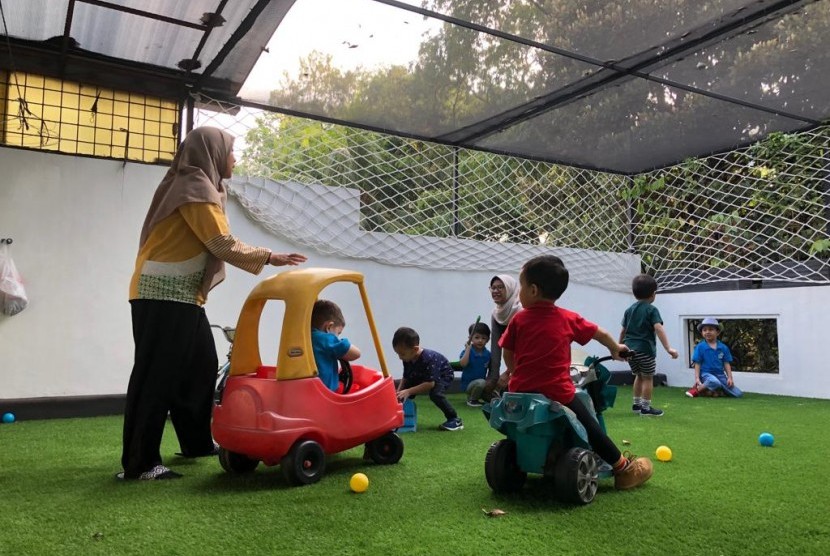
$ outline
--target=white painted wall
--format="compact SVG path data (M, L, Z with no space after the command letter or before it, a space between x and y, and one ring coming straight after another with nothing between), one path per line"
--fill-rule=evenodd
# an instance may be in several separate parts
M666 373L670 386L690 386L694 377L694 371L686 366L690 356L683 333L686 329L685 319L713 316L719 319L740 318L776 318L778 323L779 361L779 374L735 372L736 385L746 392L752 392L822 398L830 398L830 373L826 371L829 359L826 347L827 333L830 328L830 315L826 309L830 306L830 287L799 287L790 288L672 294L659 294L655 302L663 317L672 345L682 353L677 360L672 360L658 347L658 370Z
M30 306L15 317L0 316L0 399L125 393L132 362L133 349L127 292L141 225L153 192L166 168L0 148L0 237L13 237L11 253L26 283ZM780 375L736 373L737 384L746 391L830 399L830 373L826 373L826 331L830 329L830 288L815 287L658 295L657 302L673 345L682 351L679 360L672 360L662 352L658 356L658 370L667 374L671 386L689 386L694 373L685 366L684 319L699 317L774 317L778 319ZM432 271L322 255L274 236L248 218L233 198L227 208L233 232L245 242L279 251L298 250L310 256L309 265L346 268L363 271L390 372L399 377L402 369L389 345L394 329L405 324L420 331L423 345L440 351L455 360L465 339L467 326L479 315L488 323L491 303L487 288L492 272ZM573 283L560 302L617 334L622 313L631 301L630 296ZM227 280L212 292L206 309L212 323L234 325L247 292L266 274L257 277L230 267ZM363 362L375 368L378 364L354 287L337 286L324 293L342 305L348 324L344 334L364 350ZM273 363L278 345L279 307L267 307L260 335L264 362ZM217 348L222 358L227 346L218 335ZM603 355L603 347L593 344L585 351Z
M154 190L167 168L0 148L0 237L13 237L12 256L26 283L30 306L15 317L0 316L0 399L117 394L124 394L132 365L133 348L127 292L142 223ZM395 328L405 325L419 330L424 345L455 359L465 340L467 327L479 315L487 323L492 305L487 288L492 272L432 271L322 255L274 236L249 219L235 200L229 200L228 214L234 234L247 243L269 247L276 251L300 251L309 255L309 265L345 268L363 271L390 371L397 377L402 370L389 345ZM627 295L573 283L560 302L616 334L621 313L630 301ZM227 280L212 292L206 308L212 323L234 325L246 295L273 267L258 277L230 267ZM363 364L378 366L355 287L334 286L324 294L341 304L348 323L344 335L364 350ZM277 348L280 310L267 306L260 335L263 361L273 365ZM222 358L227 346L217 334L217 348ZM586 351L603 355L603 348L593 343Z

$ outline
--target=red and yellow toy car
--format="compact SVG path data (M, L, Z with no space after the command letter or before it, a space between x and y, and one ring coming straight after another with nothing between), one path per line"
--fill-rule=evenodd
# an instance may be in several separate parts
M401 403L397 399L393 380L388 372L361 273L335 269L309 268L284 272L263 281L252 290L241 311L235 335L229 375L213 414L212 433L220 446L219 457L222 468L231 473L252 472L261 461L267 465L280 465L284 476L291 485L316 483L325 471L326 456L366 444L365 454L377 464L396 464L403 455L403 442L394 431L403 425L404 417ZM311 340L311 315L313 304L322 290L334 282L350 282L356 285L364 307L381 370L355 365L341 373L348 375L346 393L333 392L318 378ZM283 300L284 316L276 367L262 365L259 346L259 323L265 304L270 300Z

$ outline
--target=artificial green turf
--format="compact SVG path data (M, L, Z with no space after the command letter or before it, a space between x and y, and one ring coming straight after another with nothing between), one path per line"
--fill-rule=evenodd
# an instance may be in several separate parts
M162 451L166 464L186 475L181 480L121 483L113 478L119 468L121 419L116 417L23 422L0 425L0 555L76 554L305 554L451 555L504 554L830 554L828 463L830 456L830 401L749 394L743 399L689 399L677 388L656 388L655 405L667 411L663 418L646 418L630 413L630 388L621 388L614 408L605 413L609 433L619 446L655 461L655 476L644 487L626 492L614 491L611 480L603 481L596 499L588 506L563 505L554 500L550 483L532 474L521 494L494 496L485 481L483 464L487 447L501 436L489 427L479 409L467 408L459 395L451 397L466 425L462 432L439 432L440 413L426 398L418 397L418 432L402 434L406 453L397 465L378 466L362 461L360 448L330 457L321 482L305 487L287 487L278 468L260 466L251 476L227 476L215 458L187 460L172 455L179 450L171 427L167 430ZM349 477L358 470L367 474L371 485L365 494L348 492ZM675 458L669 463L657 462L653 452L661 443L671 447ZM775 434L774 447L759 447L758 435L765 430ZM491 519L483 511L498 508L508 513Z

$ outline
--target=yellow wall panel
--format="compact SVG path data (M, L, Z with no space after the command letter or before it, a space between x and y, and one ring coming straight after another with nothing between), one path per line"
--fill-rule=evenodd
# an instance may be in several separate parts
M32 74L0 72L0 115L4 115L0 129L0 144L120 159L124 156L129 131L128 159L149 162L169 162L173 157L178 144L179 104L175 101L58 80ZM18 102L21 95L25 103Z

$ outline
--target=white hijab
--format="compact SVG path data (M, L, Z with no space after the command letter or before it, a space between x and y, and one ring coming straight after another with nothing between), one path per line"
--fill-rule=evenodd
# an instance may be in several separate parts
M506 326L510 320L522 307L518 299L519 285L517 280L511 276L507 275L496 275L491 280L491 285L496 278L501 281L505 287L505 293L506 299L504 303L500 304L497 303L492 313L493 319L500 324Z

